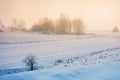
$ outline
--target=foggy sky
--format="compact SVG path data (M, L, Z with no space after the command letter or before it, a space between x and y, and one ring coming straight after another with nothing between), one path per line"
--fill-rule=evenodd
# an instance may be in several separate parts
M120 0L0 0L0 19L6 26L10 26L12 23L12 19L16 18L17 19L24 19L26 22L26 26L30 28L33 23L38 21L38 19L45 17L46 17L50 18L54 20L58 18L60 15L62 13L66 15L71 19L77 18L81 18L83 21L85 25L88 30L110 30L115 26L119 26L120 28Z

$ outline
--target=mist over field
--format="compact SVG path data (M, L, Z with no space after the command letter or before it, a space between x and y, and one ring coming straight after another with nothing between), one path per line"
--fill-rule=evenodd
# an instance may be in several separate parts
M0 80L120 80L120 8L120 1L118 0L61 0L0 0Z

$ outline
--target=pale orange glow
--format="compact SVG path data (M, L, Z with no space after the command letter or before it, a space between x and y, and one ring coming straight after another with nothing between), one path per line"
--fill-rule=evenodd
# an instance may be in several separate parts
M13 18L20 19L25 19L27 26L27 27L31 28L30 27L34 22L38 21L39 18L48 17L48 18L57 19L61 13L62 13L66 14L69 18L73 19L74 18L81 18L84 22L85 25L88 30L110 30L115 26L120 26L120 0L0 0L0 20L1 20L7 25L11 25L12 21Z

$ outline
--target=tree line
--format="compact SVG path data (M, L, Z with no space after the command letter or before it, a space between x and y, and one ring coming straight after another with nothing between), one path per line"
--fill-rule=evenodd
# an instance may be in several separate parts
M19 22L17 19L13 19L12 22L12 26L10 26L11 31L12 30L16 30L25 31L28 29L26 29L26 25L24 19L20 19Z
M38 20L38 22L32 25L31 31L36 32L38 32L50 34L54 33L59 34L84 34L85 29L83 21L80 19L76 19L72 20L70 19L66 16L62 14L61 14L59 18L58 19L54 21L48 18L45 18Z
M12 19L12 24L6 27L0 19L0 31L4 32L4 30L1 30L6 28L10 31L12 31L12 32L17 30L18 31L27 31L26 25L25 24L25 20L23 19L18 20L16 19Z
M66 15L62 14L61 14L59 18L56 20L54 20L54 21L48 18L39 19L37 23L35 23L31 26L30 30L27 30L26 27L25 21L24 19L16 20L18 19L13 19L12 21L12 25L9 27L10 31L15 31L17 30L22 31L26 31L39 32L47 34L83 34L85 33L85 29L83 21L80 19L72 19L74 20L69 19ZM0 25L4 26L5 25L1 22L3 21L0 21Z

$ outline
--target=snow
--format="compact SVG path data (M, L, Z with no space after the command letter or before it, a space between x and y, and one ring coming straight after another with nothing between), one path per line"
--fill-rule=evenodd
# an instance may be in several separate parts
M37 71L25 72L16 74L12 74L8 75L0 76L0 80L120 80L120 62L112 62L108 64L95 65L87 66L81 68L80 66L80 68L72 69L71 68L68 70L67 70L64 68L63 67L61 72L59 72L54 70L52 71L39 71L41 70Z
M104 34L86 35L77 36L73 35L46 35L37 33L23 32L25 33L17 32L3 32L1 33L0 34L0 71L0 80L62 80L112 80L120 80L120 52L120 33L108 33ZM22 62L25 57L30 54L32 54L36 55L38 64L45 68L34 71L26 71L25 67L26 68L24 63ZM62 62L55 64L57 60L61 60Z

